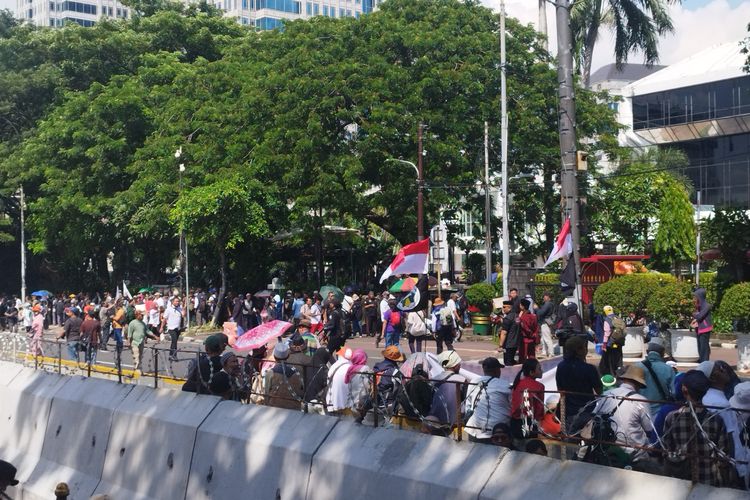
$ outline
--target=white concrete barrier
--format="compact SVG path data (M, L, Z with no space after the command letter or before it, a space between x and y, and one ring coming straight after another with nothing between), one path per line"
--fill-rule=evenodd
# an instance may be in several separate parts
M267 499L305 499L314 454L337 423L338 419L317 415L306 415L298 411L249 405L226 401L217 406L199 428L194 450L187 491L190 499L248 498Z
M23 487L23 499L48 500L57 483L63 481L68 484L72 498L90 498L100 481L114 411L132 389L132 385L115 384L106 380L76 376L69 378L68 382L57 391L53 398L40 460Z
M685 499L688 495L692 486L689 482L672 478L613 468L606 468L597 465L575 461L560 461L555 459L514 451L504 455L480 495L480 500L487 500L501 498L509 500L545 499L554 498L561 500L571 499L582 500L605 499L609 500L646 498L661 499Z
M0 385L7 386L18 374L24 367L20 364L0 361Z
M391 500L411 498L460 499L477 498L496 467L501 453L500 448L472 443L458 443L448 438L436 437L405 431L359 426L350 421L340 421L315 455L310 473L311 479L306 498L310 500L326 500L348 496Z
M220 398L166 389L155 389L139 386L133 389L118 407L114 413L101 481L95 492L110 494L114 499L141 500L185 500L188 475L198 427L219 402Z
M0 385L0 457L14 465L17 469L16 478L23 483L27 481L41 455L52 399L55 393L68 382L70 378L32 369L24 368L6 385ZM13 498L21 498L19 494L12 489L7 493Z

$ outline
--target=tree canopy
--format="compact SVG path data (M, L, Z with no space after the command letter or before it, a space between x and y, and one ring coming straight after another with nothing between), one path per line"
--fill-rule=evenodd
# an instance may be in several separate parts
M313 262L320 280L328 255L365 270L387 255L388 244L415 240L417 183L412 171L389 158L416 160L417 125L425 124L424 148L426 228L461 208L473 207L483 166L483 123L490 122L491 171L499 172L499 20L493 12L470 0L389 0L376 12L357 19L316 18L285 23L283 30L256 32L221 17L208 6L185 8L166 2L137 3L139 14L129 21L102 21L92 28L69 26L56 30L11 25L0 39L0 103L5 118L0 125L0 183L7 213L14 221L19 217L13 194L21 184L27 194L29 243L39 285L96 288L123 278L162 283L177 254L177 234L184 229L191 244L191 272L204 284L229 281L246 286L263 286L273 270L286 269L301 281L308 278L306 262ZM536 173L544 183L515 182L511 220L514 227L543 227L540 244L516 237L516 245L530 254L546 251L555 235L560 208L553 177L559 168L556 99L556 71L535 30L510 18L508 25L509 162L511 174ZM592 139L580 147L615 154L617 126L604 94L579 91L578 136Z

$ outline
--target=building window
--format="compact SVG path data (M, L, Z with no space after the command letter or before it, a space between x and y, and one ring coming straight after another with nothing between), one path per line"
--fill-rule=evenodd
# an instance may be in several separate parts
M310 2L306 2L306 13L309 17L310 16L312 15L312 5Z
M279 19L266 17L256 19L255 23L256 29L261 30L268 30L279 29L283 27L283 21Z
M317 16L320 13L319 8L319 4L315 3L314 5L313 3L313 15Z
M341 8L339 10L339 17L341 18L345 17L345 9Z
M256 0L257 9L270 9L290 13L301 14L301 2L292 0Z
M61 10L65 11L69 11L93 15L97 15L97 6L80 2L72 1L65 1L61 3Z
M329 16L329 7L327 5L323 5L323 14L326 18L327 17Z
M79 26L87 27L91 27L95 25L95 21L75 18L67 17L63 20L65 24L74 23L81 25Z

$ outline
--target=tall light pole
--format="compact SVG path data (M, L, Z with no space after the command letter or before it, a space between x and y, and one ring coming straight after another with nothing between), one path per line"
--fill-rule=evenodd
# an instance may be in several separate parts
M559 132L562 166L561 186L562 196L561 203L562 207L563 224L566 217L570 218L571 235L573 242L573 257L575 266L576 282L576 298L580 303L581 293L580 239L576 148L577 144L575 128L576 122L573 71L572 37L570 26L570 12L571 4L570 0L556 0L556 12L558 60L559 104Z
M503 204L502 209L502 220L503 256L502 270L503 296L509 297L510 252L510 244L508 218L508 169L507 165L508 127L507 104L506 59L506 16L504 2L505 1L501 0L500 9L500 27L501 37L500 41L501 73L501 165L502 187Z
M26 263L25 240L25 202L23 186L19 187L20 215L20 227L21 233L20 237L21 241L21 300L25 303L26 297Z
M486 281L491 284L492 264L492 251L491 228L491 209L489 171L489 139L488 122L484 121L484 152L485 168L484 179L485 201L485 255Z
M182 223L180 224L180 260L184 262L185 270L185 294L186 331L189 331L190 321L190 315L189 311L190 303L189 284L188 245L187 240ZM179 163L179 186L180 194L182 191L182 175L185 170L185 163ZM175 152L174 156L179 162L182 152L182 148L180 147ZM184 245L184 255L183 252L183 243Z
M423 204L422 191L424 182L422 177L421 162L420 160L418 165L408 160L389 158L385 162L396 162L411 166L414 170L417 176L418 189L417 208L417 215L418 219L417 224L418 239L420 240L424 239L423 224ZM421 139L419 144L421 145ZM421 146L419 151L421 152ZM421 124L420 129L421 131ZM420 157L421 160L421 153Z

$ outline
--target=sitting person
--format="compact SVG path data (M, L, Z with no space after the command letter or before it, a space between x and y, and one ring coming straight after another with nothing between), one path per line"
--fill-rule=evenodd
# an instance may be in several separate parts
M188 367L187 379L182 387L182 391L189 392L195 392L201 394L212 394L210 386L215 376L222 370L221 355L225 347L221 339L218 335L210 335L204 342L205 354L200 354L197 362L193 358Z
M265 386L265 405L274 407L297 410L301 410L301 404L304 394L303 380L300 371L294 367L285 363L290 353L289 346L283 342L278 342L274 348L273 355L276 363L272 369L266 372L264 384Z

